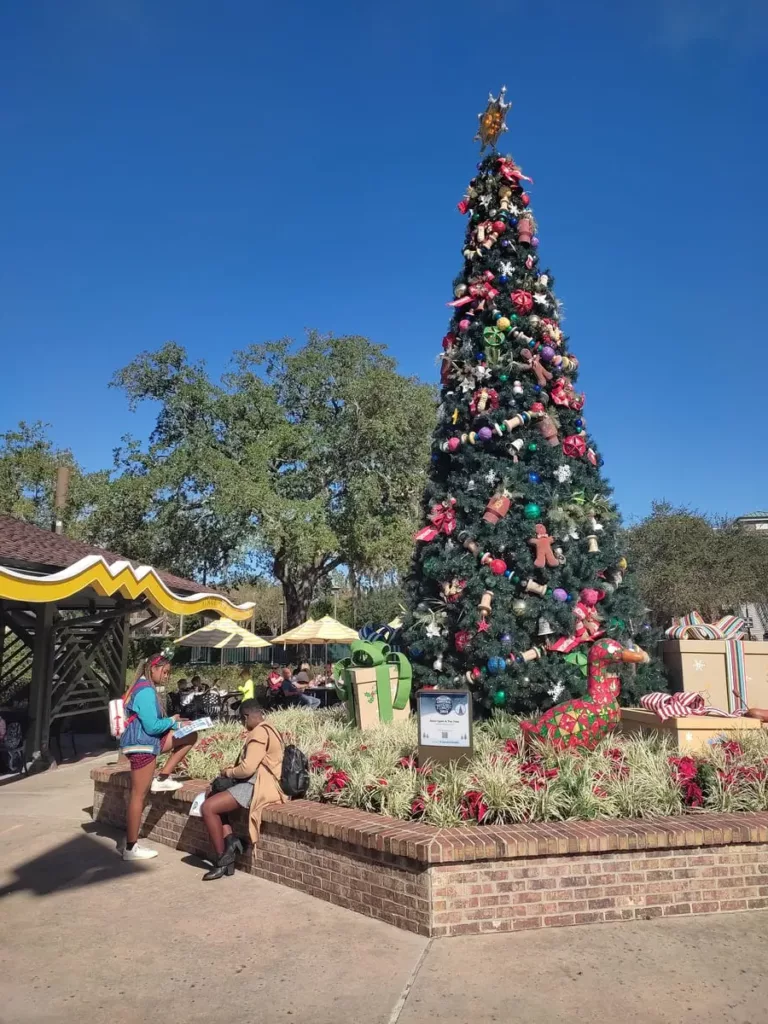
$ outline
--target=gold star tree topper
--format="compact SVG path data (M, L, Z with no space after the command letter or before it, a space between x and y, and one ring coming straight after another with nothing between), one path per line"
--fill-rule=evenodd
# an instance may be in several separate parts
M506 86L503 86L496 98L489 92L488 103L485 110L478 114L479 128L473 140L481 142L481 154L487 146L495 148L500 135L508 130L505 120L507 112L513 104L505 102Z

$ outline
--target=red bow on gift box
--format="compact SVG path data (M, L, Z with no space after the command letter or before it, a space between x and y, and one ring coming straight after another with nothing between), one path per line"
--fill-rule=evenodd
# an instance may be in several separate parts
M433 506L429 518L431 525L424 527L415 534L414 540L428 542L433 540L441 533L449 535L454 532L456 525L456 518L454 510L456 499L450 498Z
M490 283L493 279L493 274L489 271L485 271L481 277L473 279L470 283L467 294L447 304L450 307L460 308L472 304L477 303L480 309L484 308L485 301L494 298L498 293L498 289L494 288Z

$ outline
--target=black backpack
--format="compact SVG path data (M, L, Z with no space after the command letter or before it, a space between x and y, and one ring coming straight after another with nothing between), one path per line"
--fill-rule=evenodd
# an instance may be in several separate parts
M285 745L284 749L279 783L284 794L292 799L304 798L308 790L310 778L308 759L301 749L294 745ZM274 732L270 725L266 727Z
M289 798L303 798L307 793L309 786L309 770L308 759L301 749L294 745L288 745L284 748L280 784L283 791Z

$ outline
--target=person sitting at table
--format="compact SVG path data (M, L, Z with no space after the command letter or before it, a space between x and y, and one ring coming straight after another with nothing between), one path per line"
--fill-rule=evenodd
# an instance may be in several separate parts
M282 678L275 665L273 664L267 677L267 682L270 692L274 693L279 692L281 688Z
M237 688L241 694L243 702L254 699L255 693L255 687L250 668L245 665L238 673L240 681Z
M300 681L298 677L294 678L291 666L286 666L283 670L281 688L283 695L295 704L300 704L315 709L319 707L321 702L317 697L305 693L303 688L307 685L304 681Z
M179 696L179 704L181 708L187 708L193 700L195 695L193 684L185 678L182 677L178 682L177 689Z
M216 854L215 866L203 875L203 880L215 880L234 873L234 862L237 854L243 852L243 842L234 834L228 816L242 807L249 809L249 835L252 842L257 843L263 808L267 804L288 801L280 785L284 748L281 734L264 719L264 710L257 699L243 701L240 710L240 718L247 732L243 749L235 764L221 772L224 777L236 780L235 785L225 790L206 796L201 807L201 814Z

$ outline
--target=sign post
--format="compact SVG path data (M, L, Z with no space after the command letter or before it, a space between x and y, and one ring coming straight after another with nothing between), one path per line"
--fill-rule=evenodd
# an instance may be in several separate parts
M419 738L418 756L420 765L429 760L438 763L465 763L471 759L473 749L472 708L471 694L465 690L421 690L416 694Z

